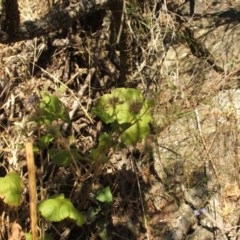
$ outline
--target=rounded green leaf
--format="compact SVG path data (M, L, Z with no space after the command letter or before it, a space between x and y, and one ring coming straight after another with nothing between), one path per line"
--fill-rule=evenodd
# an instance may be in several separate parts
M60 195L53 196L53 197L43 201L38 205L38 210L41 214L45 218L50 221L57 222L61 221L65 219L70 219L76 222L77 225L79 226L83 225L86 221L85 216L79 212L78 211L73 205L69 199L65 199L64 195L60 193Z
M113 197L109 186L99 191L96 196L96 199L101 202L112 203L113 201Z
M19 206L21 202L21 195L23 188L23 183L21 178L19 174L15 172L9 172L5 177L1 177L0 180L0 197L7 205L12 206Z
M150 131L150 127L149 124L152 120L152 116L149 108L147 105L147 103L145 103L145 104L140 112L140 117L132 123L130 127L126 128L125 131L122 132L121 137L120 136L122 142L126 145L136 144L138 141L144 138L148 135Z
M150 130L149 124L152 120L152 117L150 109L150 101L146 100L140 90L132 88L117 88L112 90L111 94L106 94L101 97L93 110L95 114L101 118L105 123L112 123L113 130L121 132L121 137L120 135L121 142L125 144L125 145L134 144L148 135Z
M123 132L120 137L122 142L126 145L130 145L135 144L139 141L145 137L149 134L150 130L149 122L139 121L128 128L124 131Z
M47 134L39 138L39 145L41 148L45 148L49 146L49 144L56 138L51 134L47 133Z
M111 94L106 94L101 97L98 101L96 106L93 108L93 112L98 116L106 123L111 123L115 121L117 121L119 124L128 123L132 121L137 118L143 106L145 101L143 96L140 90L131 88L117 88L113 90L112 90Z

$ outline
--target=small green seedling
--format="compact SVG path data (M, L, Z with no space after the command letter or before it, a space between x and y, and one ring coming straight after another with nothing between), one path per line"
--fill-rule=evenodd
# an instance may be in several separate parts
M99 201L103 203L112 203L113 201L113 197L109 186L105 187L105 188L98 191L95 198Z
M53 134L47 133L47 134L40 137L39 140L39 147L43 149L48 147L50 143L52 143L54 141L55 137L54 138Z
M32 117L34 118L32 119L40 124L44 124L48 125L52 123L54 121L56 121L60 119L69 124L70 120L69 116L63 104L59 99L59 98L53 95L47 93L43 93L39 104L37 107L37 112L36 116Z

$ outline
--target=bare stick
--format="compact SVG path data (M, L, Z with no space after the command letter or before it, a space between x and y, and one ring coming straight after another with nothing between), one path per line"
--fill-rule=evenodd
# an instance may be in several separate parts
M29 195L30 213L31 227L32 235L32 239L34 240L38 240L37 223L37 199L36 182L35 167L33 151L33 146L31 142L27 142L25 146L26 150L26 154L28 170L29 190Z

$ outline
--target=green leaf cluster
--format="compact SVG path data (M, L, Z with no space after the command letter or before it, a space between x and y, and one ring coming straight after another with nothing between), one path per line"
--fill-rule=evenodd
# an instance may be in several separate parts
M134 144L148 135L150 130L149 123L152 121L152 117L150 109L150 102L146 100L140 90L132 88L115 88L111 93L103 95L104 96L100 97L96 105L93 110L96 115L101 118L101 120L107 124L111 124L113 130L120 131L120 140L126 145Z

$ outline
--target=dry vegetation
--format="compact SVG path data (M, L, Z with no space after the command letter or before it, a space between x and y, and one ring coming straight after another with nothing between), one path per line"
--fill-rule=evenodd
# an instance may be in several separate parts
M35 152L35 162L37 170L37 188L39 201L58 193L64 193L65 197L69 198L78 210L89 215L88 223L80 227L69 221L49 222L38 216L38 234L49 233L55 239L99 239L103 228L107 233L107 239L185 239L192 233L208 228L210 234L198 239L238 239L238 230L239 220L234 212L239 212L239 187L238 118L228 109L219 113L219 107L213 108L227 96L211 100L220 90L237 88L238 84L239 67L238 61L224 64L210 54L211 46L206 47L192 35L192 25L197 20L183 13L187 4L180 1L117 1L104 9L80 17L74 21L70 29L61 29L46 35L8 45L0 45L1 54L0 73L0 178L12 170L20 173L24 183L21 207L11 208L0 201L0 239L25 239L24 233L30 232L29 200L28 191L28 174L24 144L31 140L36 146L40 137L48 131L55 134L56 139L48 148L57 149L76 148L84 159L97 144L99 135L108 128L91 111L99 97L117 87L131 87L141 89L147 98L154 102L152 109L154 118L151 136L134 146L121 149L111 149L108 155L108 161L94 164L86 161L75 162L67 167L56 166L51 160L46 149L41 149ZM56 122L48 129L36 125L31 119L39 114L36 108L43 92L54 94L63 102L71 118L71 124ZM63 8L69 5L69 1L52 2L19 0L19 4L22 22L36 19L45 15L54 4L59 4ZM217 217L203 228L204 222L192 213L211 204L213 192L219 194L216 209L210 212ZM97 190L110 185L114 200L112 205L101 205L94 197ZM193 219L183 223L168 224L180 215ZM220 124L216 119L225 119ZM207 107L208 112L201 111ZM230 1L235 8L236 3ZM176 48L182 44L181 50Z

